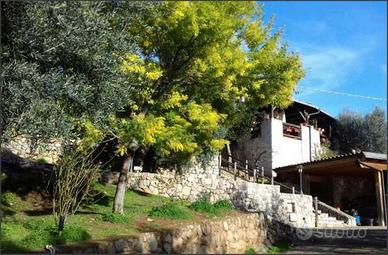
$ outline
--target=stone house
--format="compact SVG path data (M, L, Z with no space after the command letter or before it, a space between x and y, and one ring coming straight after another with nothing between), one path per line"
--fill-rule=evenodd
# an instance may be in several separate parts
M239 159L243 161L247 160L251 168L259 168L264 167L265 175L271 177L273 169L280 167L304 162L308 162L318 158L320 153L323 149L322 144L330 140L333 126L335 119L327 113L310 104L295 100L289 107L283 110L271 106L264 110L264 114L261 119L257 121L256 127L252 129L250 133L231 143L230 152L224 151L224 157L230 155L234 158Z

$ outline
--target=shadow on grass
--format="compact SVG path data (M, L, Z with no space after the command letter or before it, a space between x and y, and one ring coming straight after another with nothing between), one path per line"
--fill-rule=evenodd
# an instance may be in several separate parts
M12 254L28 253L29 254L33 253L32 251L11 240L1 240L1 253Z
M103 215L104 213L92 211L86 210L79 210L74 214L77 215Z
M53 213L53 209L51 208L46 208L48 209L38 210L28 210L22 211L29 216L42 216L51 215Z
M84 207L88 207L89 205L93 205L95 204L105 206L111 206L111 202L113 201L113 197L103 193L103 192L97 190L93 190L90 195L85 201L83 204Z
M129 190L141 196L144 196L149 197L154 195L148 193L136 190Z
M15 215L16 213L15 211L11 209L4 206L1 206L1 210L3 214L3 216L7 216L11 217Z
M45 190L49 186L53 165L45 163L38 162L20 157L10 151L6 149L2 149L1 153L2 155L1 162L2 166L2 170L6 177L3 181L2 186L2 191L10 191L17 194L22 197L25 196L32 191L36 191L39 193Z

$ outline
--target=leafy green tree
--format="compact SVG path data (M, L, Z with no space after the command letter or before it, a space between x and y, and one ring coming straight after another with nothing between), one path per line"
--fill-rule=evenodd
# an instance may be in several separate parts
M134 152L140 148L151 148L160 155L172 157L177 155L183 160L207 150L218 150L227 142L222 138L228 138L223 130L231 130L242 123L253 123L246 118L254 118L254 113L261 107L271 103L282 108L288 104L296 83L302 78L303 72L298 54L288 53L287 46L281 43L281 32L272 32L272 23L262 24L262 7L253 2L166 2L153 6L132 22L129 28L138 47L138 52L125 55L121 68L122 72L132 77L137 77L136 87L138 92L128 108L129 112L125 119L112 118L113 135L118 139L118 152L126 157L119 179L113 211L122 213L127 172L132 166Z
M81 149L88 150L105 136L96 126L103 130L107 123L108 117L119 112L127 112L126 106L131 105L133 95L138 94L130 75L119 71L123 61L121 57L135 51L134 42L128 27L134 17L141 14L150 4L135 3L65 2L46 4L37 3L1 2L2 14L2 61L1 76L3 80L0 107L1 111L0 130L8 138L22 134L36 139L43 140L57 137L67 140L82 138Z
M343 111L339 116L336 129L336 145L342 153L348 153L353 150L386 153L387 147L387 135L386 131L387 125L385 113L382 109L376 107L372 112L363 116L359 113L350 111Z
M262 22L262 7L253 2L168 2L149 4L124 2L115 3L60 2L42 6L37 3L2 3L4 39L2 77L4 82L1 106L2 112L1 129L10 135L29 134L40 139L56 137L82 137L81 147L87 148L104 137L112 137L117 140L117 153L125 156L114 203L114 212L122 212L127 172L132 166L134 152L140 149L151 149L159 155L180 162L185 161L205 151L219 150L233 134L233 129L244 123L249 126L260 107L270 104L283 107L288 104L295 86L303 75L299 55L289 52L286 45L281 43L281 31L272 32L272 20L268 25Z
M0 106L1 112L0 129L9 137L22 134L41 139L60 137L74 138L80 135L76 128L81 121L90 120L94 123L104 123L108 115L123 111L135 92L130 77L118 71L121 64L120 56L135 50L133 41L127 27L133 17L140 14L148 5L144 4L97 2L61 2L45 4L39 3L1 2L2 14L2 60L1 77L3 82Z

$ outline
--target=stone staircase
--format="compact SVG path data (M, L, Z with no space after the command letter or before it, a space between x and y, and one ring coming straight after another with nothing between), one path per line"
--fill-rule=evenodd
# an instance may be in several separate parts
M318 211L318 226L321 227L327 227L331 228L336 227L342 227L346 225L345 221L337 219L336 217L331 216L330 217L328 213L322 213L319 209Z
M262 184L269 184L276 185L280 187L280 192L284 193L299 194L298 189L292 188L282 183L274 181L274 179L269 178L265 176L260 172L256 169L250 168L247 161L245 163L240 160L230 157L228 159L224 159L221 157L219 161L219 165L220 171L222 171L224 176L228 176L229 178L240 179L244 180L244 181ZM321 201L320 202L316 196L313 203L313 211L316 217L317 227L329 228L344 227L356 226L354 217L351 216Z
M333 228L336 227L355 227L356 223L355 218L348 214L321 201L320 202L316 196L314 199L314 214L316 215L317 219L317 227Z

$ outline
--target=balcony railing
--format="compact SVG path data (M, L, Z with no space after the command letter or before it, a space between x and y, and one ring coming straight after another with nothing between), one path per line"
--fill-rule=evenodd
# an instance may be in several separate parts
M297 139L301 139L301 127L297 125L289 123L283 123L283 136L292 138Z

